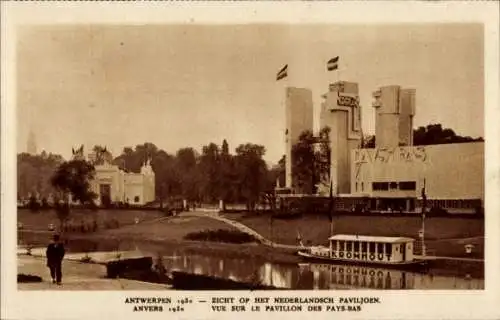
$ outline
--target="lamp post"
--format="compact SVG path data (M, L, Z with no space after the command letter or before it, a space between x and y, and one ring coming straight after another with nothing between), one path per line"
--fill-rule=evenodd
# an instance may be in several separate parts
M422 220L421 237L422 255L425 259L426 254L425 237L425 220L427 201L426 192L425 187L426 181L424 178L424 184L422 190Z

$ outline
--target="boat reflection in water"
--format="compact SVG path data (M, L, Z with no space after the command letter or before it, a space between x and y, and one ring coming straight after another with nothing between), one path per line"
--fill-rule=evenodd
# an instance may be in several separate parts
M165 257L163 262L168 271L181 271L196 274L200 274L250 283L257 283L284 289L317 290L340 289L374 289L387 290L410 289L484 289L484 280L467 277L447 276L439 276L430 274L423 274L395 269L391 269L334 264L276 264L257 259L245 258L225 258L202 255L187 255L179 252Z
M322 275L327 284L327 288L332 289L413 289L416 274L398 270L367 267L344 266L340 265L324 264L300 264L299 267L302 272L311 272L313 275L315 289L320 289L319 280Z

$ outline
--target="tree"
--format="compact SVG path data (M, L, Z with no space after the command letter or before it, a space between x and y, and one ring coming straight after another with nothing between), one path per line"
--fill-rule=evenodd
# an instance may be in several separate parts
M310 194L315 192L315 187L317 180L317 173L315 172L316 166L315 160L316 156L315 148L316 140L311 131L306 130L300 134L297 142L292 147L292 174L293 188L299 193Z
M39 155L32 155L25 153L21 153L17 155L17 190L20 197L24 199L28 198L30 194L38 194L42 197L47 197L55 192L55 190L50 182L51 177L59 165L63 160L60 155L48 154L44 151Z
M274 188L278 185L281 187L285 186L286 182L286 176L285 178L286 172L286 160L285 155L283 155L276 165L272 166L268 171L268 185L265 190L274 190Z
M29 209L33 212L38 212L40 208L40 205L35 195L31 195L29 199L28 206Z
M63 162L58 168L52 177L51 182L54 187L59 191L63 199L62 204L57 201L56 209L61 226L61 230L70 212L69 207L69 197L71 196L73 201L77 201L82 204L91 204L96 197L95 193L90 190L90 180L94 178L95 170L93 165L84 160L70 160L72 161Z
M413 146L428 145L445 144L456 143L477 142L484 141L483 137L474 138L467 136L461 136L456 134L455 131L449 128L443 128L441 124L430 124L426 126L421 126L413 130ZM376 144L376 137L373 135L368 135L364 140L363 148L375 148Z
M175 159L176 165L176 171L179 177L180 191L183 198L189 201L194 201L198 200L198 183L199 185L197 162L198 164L198 156L196 152L193 148L182 148L177 151Z
M113 157L110 151L108 151L106 147L103 147L99 145L95 145L92 150L95 154L95 159L93 163L95 165L101 165L106 162L110 164L113 160Z
M202 148L202 154L200 158L201 190L204 200L210 203L215 203L218 199L220 194L219 181L219 172L220 174L219 163L220 160L219 155L219 147L215 143L211 143Z
M235 160L229 151L229 147L228 142L224 139L221 147L221 151L219 163L219 184L218 182L220 200L223 200L223 206L222 210L225 211L227 202L236 200L237 194L234 187L236 182L238 178L235 166Z
M469 136L462 136L458 135L451 129L447 128L443 128L441 124L430 124L425 127L420 127L414 131L413 144L417 146L420 145L448 144L451 143L462 143L469 142L484 141L482 137L477 138L473 138Z
M258 202L261 192L265 190L268 171L265 161L263 159L265 152L265 148L264 146L248 143L239 145L236 149L235 166L238 176L238 191L241 199L245 201L248 210L253 211L257 202Z
M315 166L316 178L314 182L315 184L323 189L329 188L330 178L330 167L331 157L330 134L331 130L329 127L325 127L320 130L319 135L319 148L315 152Z

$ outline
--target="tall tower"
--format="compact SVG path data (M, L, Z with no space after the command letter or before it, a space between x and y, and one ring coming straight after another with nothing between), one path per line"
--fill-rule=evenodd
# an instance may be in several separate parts
M286 113L286 129L285 133L286 153L286 188L292 188L292 149L294 144L298 142L300 134L306 130L313 131L313 110L312 91L304 88L288 87L286 90L286 101L285 105Z
M376 138L376 148L394 148L400 146L409 146L413 145L413 118L415 114L415 89L403 89L399 86L394 85L382 87L373 93L374 101L372 105L376 110L376 126L375 130Z
M359 102L359 95L358 84L353 82L340 81L329 85L329 91L323 96L324 100L321 106L320 123L321 128L327 126L331 129L330 134L331 157L330 162L330 177L333 187L333 193L350 193L350 165L351 151L360 147L362 134L361 123L361 112Z
M27 142L27 153L33 155L37 154L37 148L35 135L32 130L30 130Z

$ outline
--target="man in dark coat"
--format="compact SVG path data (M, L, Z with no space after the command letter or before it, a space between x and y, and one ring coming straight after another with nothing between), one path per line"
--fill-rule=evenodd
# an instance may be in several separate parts
M60 242L60 238L57 234L53 236L53 242L48 245L46 252L47 262L47 266L49 267L52 280L53 283L61 284L62 276L62 261L65 254L65 250L64 245Z

